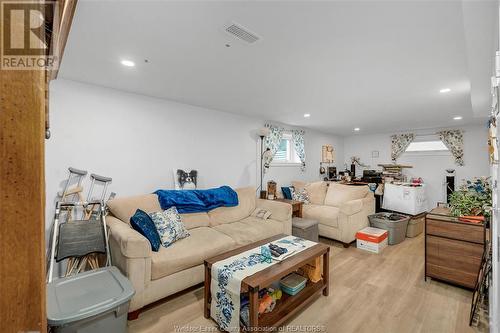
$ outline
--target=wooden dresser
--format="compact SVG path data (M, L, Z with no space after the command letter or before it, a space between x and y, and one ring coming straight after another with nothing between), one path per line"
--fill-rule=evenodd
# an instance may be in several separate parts
M485 245L485 225L462 222L457 218L449 215L449 210L446 208L436 208L426 215L425 224L425 278L429 277L472 289L475 285Z

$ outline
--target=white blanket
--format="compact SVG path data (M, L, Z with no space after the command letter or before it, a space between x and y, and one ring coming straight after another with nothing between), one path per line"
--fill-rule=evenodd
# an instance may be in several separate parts
M261 260L261 252L260 246L255 248L241 253L221 261L219 261L212 265L211 274L211 292L212 296L211 311L211 316L219 325L221 329L231 332L239 332L240 326L240 305L241 283L243 279L260 271L274 264L279 264L279 261L274 260L270 263ZM293 236L287 236L276 240L271 243L288 249L286 258L294 255L316 244L315 242L310 241Z

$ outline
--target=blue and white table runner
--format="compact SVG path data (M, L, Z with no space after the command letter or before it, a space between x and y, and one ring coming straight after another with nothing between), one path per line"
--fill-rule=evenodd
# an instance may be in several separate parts
M240 305L241 283L243 279L275 264L279 264L279 262L274 260L270 263L261 260L260 246L212 264L211 275L211 292L212 296L211 309L211 316L219 325L221 329L231 332L239 332L240 328ZM318 243L293 236L287 236L271 242L281 247L287 248L289 252L293 252L287 258L297 254L304 250L313 246Z

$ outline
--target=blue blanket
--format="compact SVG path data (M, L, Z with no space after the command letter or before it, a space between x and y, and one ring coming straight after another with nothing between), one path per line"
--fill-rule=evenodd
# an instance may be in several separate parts
M179 213L184 213L207 212L218 207L232 207L238 205L238 197L236 192L228 186L223 186L218 188L203 190L158 190L154 192L158 197L161 208L165 210L175 205Z

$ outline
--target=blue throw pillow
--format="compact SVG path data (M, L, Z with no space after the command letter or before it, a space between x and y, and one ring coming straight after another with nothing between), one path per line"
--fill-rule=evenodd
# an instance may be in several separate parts
M281 189L283 193L284 198L287 199L292 200L292 191L290 187L281 187Z
M139 209L137 209L134 215L130 218L130 222L131 226L149 240L153 251L158 252L161 244L161 241L157 230L155 224L149 215L145 212Z

